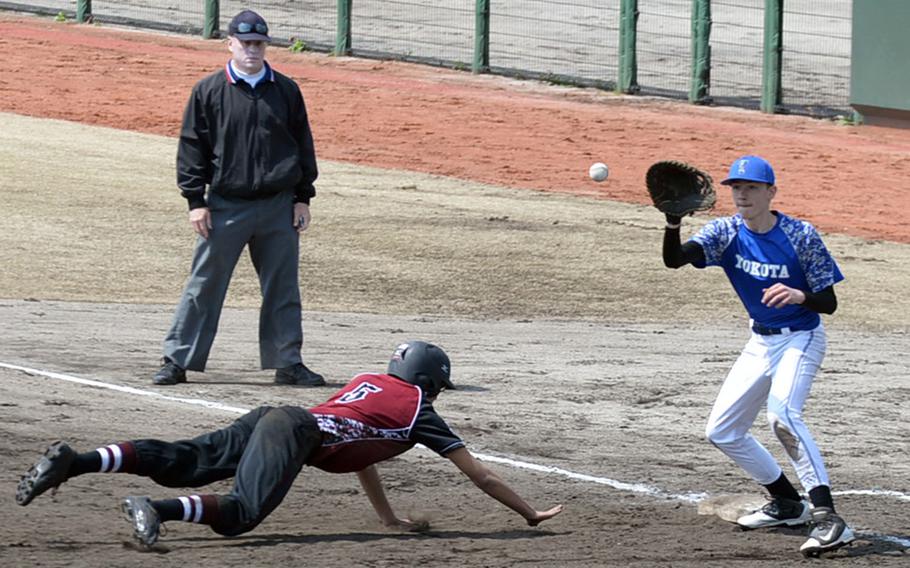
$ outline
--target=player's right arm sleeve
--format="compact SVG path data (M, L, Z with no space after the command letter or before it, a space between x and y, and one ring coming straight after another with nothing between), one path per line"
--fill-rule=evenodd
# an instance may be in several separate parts
M803 291L806 298L802 305L805 308L818 313L833 314L837 308L837 300L833 286L830 286L818 292Z
M456 435L442 418L438 415L430 402L423 400L418 415L411 430L409 438L413 441L422 444L442 456L458 448L465 447L464 442Z
M810 291L817 293L843 280L844 277L836 263L827 249L815 227L807 222L801 222L802 232L794 245L808 282Z
M177 160L177 184L182 196L187 199L190 210L206 206L205 197L205 187L210 182L211 154L211 145L209 139L209 133L203 101L198 89L194 89L185 109L178 145Z
M681 244L680 239L680 228L665 228L663 247L663 260L666 267L673 268L678 268L690 263L696 266L704 266L705 262L705 257L703 249L698 243L691 241Z

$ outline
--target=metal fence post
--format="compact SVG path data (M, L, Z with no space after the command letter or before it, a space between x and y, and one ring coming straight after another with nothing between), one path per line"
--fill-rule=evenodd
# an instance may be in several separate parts
M483 73L489 71L490 20L490 0L475 0L475 36L472 69L472 73Z
M633 94L639 92L640 88L637 82L637 23L639 15L638 6L638 0L622 0L620 4L619 49L619 61L617 83L616 88L618 92Z
M219 37L220 33L219 34L220 5L219 0L205 0L204 13L203 38L206 39L211 39Z
M337 0L337 21L334 56L346 56L351 54L352 50L352 8L353 0Z
M760 108L763 113L775 113L782 101L782 63L783 41L783 8L784 0L765 0L764 44L763 49L762 94Z
M79 23L84 23L87 21L91 21L92 17L92 13L91 0L78 0L77 4L76 13L76 21Z
M711 63L711 53L710 38L712 22L711 17L711 0L694 0L692 10L692 44L691 79L688 100L694 104L708 104L711 100L709 96Z

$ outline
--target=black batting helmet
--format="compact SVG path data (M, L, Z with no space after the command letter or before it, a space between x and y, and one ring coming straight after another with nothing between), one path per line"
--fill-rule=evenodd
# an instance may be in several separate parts
M438 346L422 341L409 341L398 346L389 363L387 373L402 379L421 388L426 397L432 398L438 395L444 388L456 389L450 379L450 360L444 351Z

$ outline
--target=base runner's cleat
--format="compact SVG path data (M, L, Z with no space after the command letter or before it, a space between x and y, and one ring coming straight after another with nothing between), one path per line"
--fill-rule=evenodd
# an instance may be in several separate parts
M76 452L69 447L65 442L58 441L49 446L43 456L20 478L16 493L16 502L22 506L26 506L36 497L44 493L49 489L56 488L67 479L70 467L76 456Z
M737 520L737 524L744 529L753 529L780 526L794 526L808 524L811 519L809 504L802 500L796 501L780 497L774 497L760 509L750 514L742 516Z
M839 549L855 540L855 536L852 530L840 516L834 513L832 509L825 507L817 507L812 510L812 527L809 538L800 548L800 552L806 557L818 557L821 553Z
M147 497L135 497L131 496L126 498L122 501L121 508L134 529L134 536L140 544L146 547L150 547L156 543L159 537L160 529L160 519L158 514L152 505L151 500Z

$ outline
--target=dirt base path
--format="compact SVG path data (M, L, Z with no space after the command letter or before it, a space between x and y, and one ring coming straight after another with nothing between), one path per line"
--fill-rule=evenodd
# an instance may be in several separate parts
M254 369L256 310L227 310L210 370L178 388L150 388L147 371L169 322L172 307L0 301L0 327L9 330L0 346L0 360L182 399L214 401L240 408L282 403L315 404L355 372L380 368L388 356L386 346L410 336L433 337L459 356L454 367L459 388L440 397L436 407L477 454L560 469L564 473L526 470L495 461L489 465L539 508L564 502L566 513L535 529L476 489L445 460L416 449L381 466L389 497L399 513L430 520L432 531L424 536L382 530L353 475L331 475L306 468L283 505L251 534L227 540L199 526L172 522L152 558L156 565L280 565L303 559L329 566L593 567L622 565L729 568L731 561L758 568L802 565L797 550L805 535L801 529L744 532L715 516L702 516L687 496L704 493L712 497L748 492L754 503L762 497L726 458L703 440L700 429L720 378L745 337L741 327L665 330L659 326L536 321L477 322L436 317L396 317L355 314L307 314L309 360L331 383L326 389L292 390L271 385L269 373ZM133 476L88 475L65 484L56 498L42 497L25 509L13 504L11 486L50 440L65 438L82 451L131 437L187 437L228 423L237 413L91 387L0 367L0 514L0 564L7 566L133 566L143 559L129 546L129 526L115 509L119 496L145 493L159 499L181 493ZM908 490L907 443L899 412L910 391L900 363L903 336L851 335L851 347L833 353L813 392L811 420L837 483L839 509L861 534L857 544L832 556L856 566L905 566L907 503L875 490ZM877 365L874 382L864 375L870 349L895 363ZM772 447L769 432L757 427L755 436ZM222 493L229 486L217 483L207 489ZM854 398L850 408L837 402ZM358 343L349 345L355 329Z

